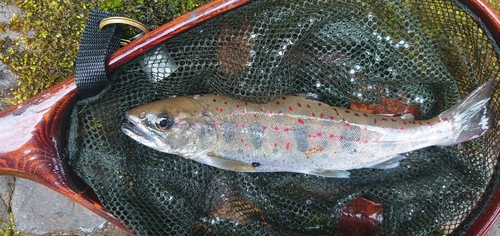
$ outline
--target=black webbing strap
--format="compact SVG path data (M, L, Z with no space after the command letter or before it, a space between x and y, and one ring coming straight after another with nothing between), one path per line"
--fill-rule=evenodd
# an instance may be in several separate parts
M117 24L108 25L101 30L98 27L101 20L108 17L115 16L115 14L103 11L91 10L80 42L80 47L76 61L75 72L77 91L80 97L85 98L93 96L100 92L108 83L105 65L106 57L119 48L120 39L122 34L122 29L121 25Z

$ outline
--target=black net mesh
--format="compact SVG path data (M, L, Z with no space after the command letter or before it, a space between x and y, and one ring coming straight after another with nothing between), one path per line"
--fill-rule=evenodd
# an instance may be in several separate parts
M350 102L379 103L382 97L394 99L409 105L420 107L420 118L432 117L455 103L485 81L499 78L498 50L477 17L455 1L423 0L391 1L347 0L329 2L305 1L257 1L202 24L166 42L116 70L108 87L97 96L77 102L72 117L69 145L69 160L73 168L95 191L106 208L137 234L166 235L198 234L217 235L334 235L339 233L339 219L346 204L361 196L381 204L383 212L378 234L408 235L459 234L468 228L488 200L487 195L498 183L497 163L500 132L497 127L484 137L453 147L431 147L410 153L398 168L386 170L362 169L352 171L349 179L328 178L292 173L240 173L222 170L171 155L160 153L137 143L119 130L126 121L124 113L133 107L174 95L216 93L251 102L266 102L284 94L302 92L322 94L330 105L349 107ZM500 94L497 89L490 104L496 119L500 121Z

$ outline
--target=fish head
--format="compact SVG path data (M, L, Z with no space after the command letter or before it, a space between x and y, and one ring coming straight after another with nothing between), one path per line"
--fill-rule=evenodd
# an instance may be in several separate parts
M127 112L126 117L129 122L122 126L122 131L131 138L144 145L162 152L178 155L190 159L192 159L204 154L210 149L216 141L217 136L215 128L211 118L207 114L204 107L191 97L176 97L149 103L132 109Z

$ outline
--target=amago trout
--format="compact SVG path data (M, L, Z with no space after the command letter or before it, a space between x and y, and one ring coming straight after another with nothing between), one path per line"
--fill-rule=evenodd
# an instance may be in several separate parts
M228 170L250 172L296 172L331 177L349 177L349 170L363 168L389 168L396 167L403 156L399 154L434 145L454 145L482 136L494 127L494 117L486 105L492 95L495 82L489 81L478 88L457 104L436 117L426 120L406 120L402 118L368 114L358 111L329 106L324 103L308 99L304 96L284 96L266 104L257 104L236 100L220 95L200 95L170 98L140 106L129 111L127 117L130 123L122 125L122 129L128 136L141 143L162 152L174 154L205 164Z

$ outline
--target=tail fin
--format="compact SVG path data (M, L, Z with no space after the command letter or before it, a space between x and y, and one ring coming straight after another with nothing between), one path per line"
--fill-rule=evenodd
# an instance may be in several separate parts
M485 83L472 92L458 103L440 115L441 119L447 117L453 121L453 125L452 131L454 135L454 140L450 140L451 145L468 141L480 137L495 127L495 121L493 113L488 107L488 102L491 98L497 84L496 80L492 80Z

